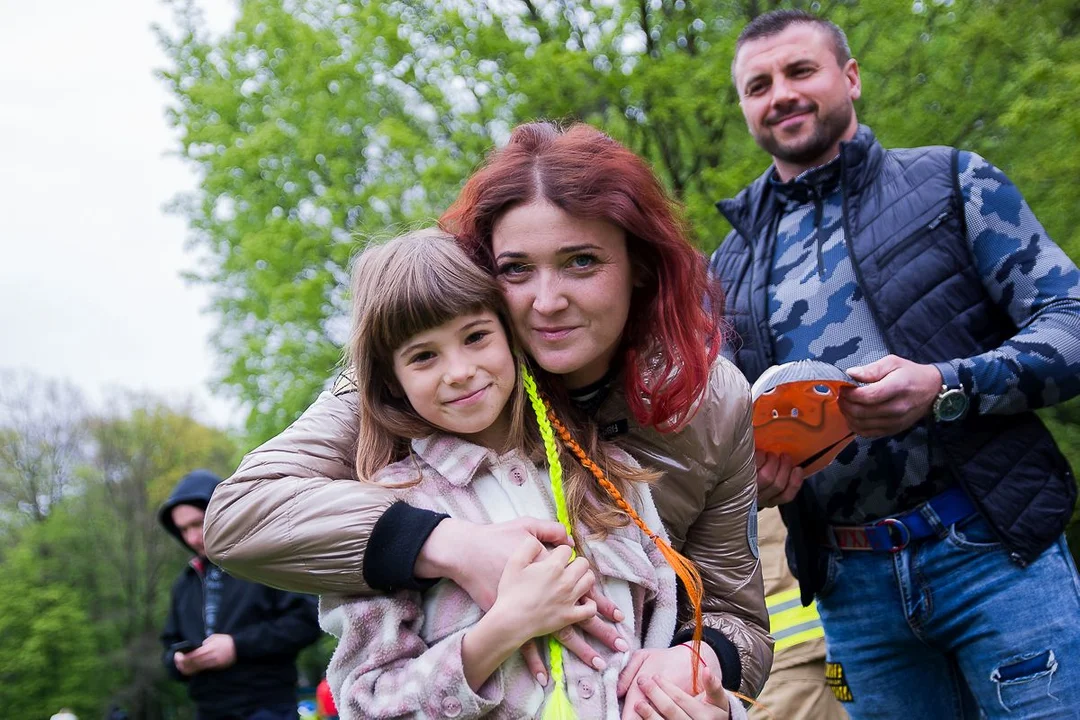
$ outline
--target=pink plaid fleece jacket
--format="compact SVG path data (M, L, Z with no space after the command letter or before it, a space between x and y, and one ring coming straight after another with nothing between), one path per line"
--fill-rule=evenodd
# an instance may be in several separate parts
M529 718L539 716L547 691L530 674L519 654L513 656L474 694L465 680L461 655L462 637L481 618L481 610L459 586L445 579L426 592L402 591L388 596L363 598L323 595L320 605L320 625L340 640L326 673L342 720L361 718ZM515 451L502 455L449 435L439 434L411 443L415 457L390 466L374 479L390 486L415 479L419 467L421 482L405 491L402 499L413 505L476 523L502 522L525 516L556 520L547 471L537 469L522 453ZM642 647L668 647L676 627L676 576L653 543L633 524L613 532L604 540L585 541L585 551L597 572L605 594L620 607L626 618L619 628L633 650ZM569 696L580 718L619 718L616 681L630 654L598 649L609 665L603 673L587 666L570 653L563 653ZM663 526L646 487L627 498L654 532L663 533ZM633 463L627 454L619 459Z

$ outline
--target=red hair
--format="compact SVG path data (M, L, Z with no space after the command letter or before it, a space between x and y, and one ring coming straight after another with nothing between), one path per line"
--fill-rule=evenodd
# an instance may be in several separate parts
M605 220L623 229L636 277L620 351L628 406L639 424L672 431L688 419L707 385L710 369L719 351L722 337L720 322L723 304L719 287L709 279L705 257L691 244L678 207L642 158L590 125L576 124L564 130L551 123L539 122L517 126L506 147L491 152L483 166L468 179L459 196L439 221L445 230L455 235L477 263L495 275L491 246L493 229L499 218L513 207L543 200L578 218Z

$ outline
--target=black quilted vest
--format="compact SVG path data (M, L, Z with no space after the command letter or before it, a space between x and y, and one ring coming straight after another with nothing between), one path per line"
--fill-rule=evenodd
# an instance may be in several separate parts
M940 146L885 151L866 126L861 126L853 140L842 144L840 154L845 238L859 284L887 346L892 353L923 364L976 355L997 347L1018 330L1008 316L994 304L981 283L967 242L955 149ZM1077 493L1071 470L1044 425L1032 411L1010 415L979 415L973 408L963 420L949 425L929 422L932 453L945 458L953 474L1020 566L1028 564L1059 537L1070 518ZM726 296L726 311L737 332L735 362L752 384L774 362L766 308L766 292L779 212L768 179L771 169L736 197L717 204L734 229L711 259L711 271L721 280ZM821 545L823 525L806 491L781 510L789 529L789 558L799 579L805 604L825 581L825 554Z

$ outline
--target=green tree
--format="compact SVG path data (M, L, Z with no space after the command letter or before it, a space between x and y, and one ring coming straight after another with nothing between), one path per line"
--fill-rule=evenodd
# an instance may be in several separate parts
M189 557L157 523L156 512L182 474L201 466L226 475L239 460L236 445L230 436L196 422L185 408L173 408L151 397L132 395L112 398L108 415L83 418L77 425L81 440L82 464L70 470L63 492L54 495L41 519L31 503L16 510L25 521L1 540L0 569L8 583L0 599L0 706L12 717L46 717L65 705L81 716L98 716L109 702L121 702L135 720L161 720L188 716L184 687L167 679L161 663L162 649L158 640L170 599L170 587ZM30 415L36 417L52 409L47 394L31 394ZM12 443L27 443L19 435L25 423L4 428Z
M63 575L76 581L100 634L100 643L115 677L114 694L136 718L164 718L172 682L166 679L161 663L162 649L158 640L170 600L170 587L189 557L157 522L157 511L179 479L190 470L203 467L225 475L236 465L237 447L229 436L196 422L188 413L147 397L136 396L113 403L115 414L91 421L89 431L94 451L84 473L84 489L71 511L80 518L78 531L69 539L81 546L66 557Z
M69 707L79 715L92 716L99 712L104 698L98 679L100 671L105 670L91 622L78 591L66 584L51 581L40 567L39 556L44 526L29 531L30 536L6 558L2 566L5 582L4 592L0 594L0 704L7 717L48 717L60 707Z
M193 194L177 200L203 264L193 277L210 285L220 322L214 341L225 364L220 384L250 406L248 430L259 441L290 423L334 372L346 332L348 262L369 235L438 216L488 147L504 140L511 125L538 117L578 119L597 124L647 157L683 203L703 249L712 250L728 230L712 203L739 190L769 164L747 135L729 73L736 34L752 16L777 6L798 6L824 13L849 30L853 51L861 60L865 91L859 114L889 146L953 142L984 153L1015 177L1055 237L1076 256L1077 189L1061 178L1076 177L1077 10L1070 0L1039 0L1026 4L986 0L895 0L811 2L651 0L476 3L453 0L337 3L324 0L247 0L234 27L220 37L209 37L191 3L175 2L178 31L160 34L171 63L161 74L176 100L169 115L181 134L181 153L199 167L203 180Z

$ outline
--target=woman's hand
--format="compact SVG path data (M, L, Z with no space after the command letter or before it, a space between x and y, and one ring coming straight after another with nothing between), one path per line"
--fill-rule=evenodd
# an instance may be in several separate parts
M757 470L758 502L759 507L775 507L792 501L800 490L805 478L803 469L795 465L788 454L776 454L757 450L755 454L755 462Z
M448 578L460 585L483 610L488 611L496 601L499 584L508 560L513 550L530 541L557 546L568 546L570 541L563 526L557 522L528 518L485 525L449 518L437 525L421 549L414 571L419 578ZM582 635L590 635L615 652L625 652L629 647L611 622L621 622L625 617L611 600L604 596L597 585L584 598L596 604L597 614L576 626L561 629L558 636L565 648L589 666L596 667L601 657ZM522 653L533 676L546 676L547 669L534 642L530 641L522 647Z
M545 548L534 538L519 545L509 558L498 586L498 596L488 615L499 616L502 626L515 628L522 642L552 633L596 615L596 604L583 598L595 584L595 576L586 560L582 556L570 561L571 549L567 546L560 546L542 556Z
M645 687L656 685L656 678L661 678L688 696L693 697L692 676L694 665L704 663L699 669L699 682L708 675L718 680L722 676L718 659L710 646L702 642L700 660L694 656L692 649L688 644L664 649L649 649L636 651L620 675L616 695L624 698L622 720L635 720L640 717L650 717L639 713L637 709L642 702L648 703ZM727 697L722 688L717 699L719 709L726 712L728 708ZM711 696L705 695L705 702L710 702Z
M638 682L644 695L644 699L638 701L633 708L633 717L642 720L655 720L659 718L666 720L730 720L730 707L728 697L719 678L703 668L700 677L705 691L694 697L664 677L640 678Z

